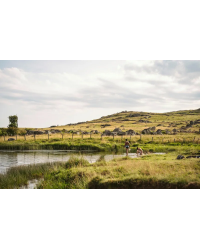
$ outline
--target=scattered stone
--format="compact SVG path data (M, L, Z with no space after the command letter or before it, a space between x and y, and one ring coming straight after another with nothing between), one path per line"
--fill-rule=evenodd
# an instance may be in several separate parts
M160 129L159 128L156 132L156 134L161 135L162 135L162 130Z
M127 133L125 134L130 135L135 135L137 133L133 130L131 129L125 132Z
M151 127L146 129L145 129L140 133L145 134L153 134L154 131L155 133L156 127Z
M101 128L104 128L108 126L112 126L109 124L103 124L102 123Z
M177 158L178 160L186 158L182 155L178 155Z
M200 158L200 156L188 156L186 157L187 159L192 158Z
M119 128L116 128L112 131L118 133L123 131Z

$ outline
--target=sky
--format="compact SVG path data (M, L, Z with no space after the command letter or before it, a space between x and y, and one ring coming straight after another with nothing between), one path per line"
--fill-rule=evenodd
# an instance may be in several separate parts
M180 60L133 61L117 60L97 60L93 61L85 60L55 61L57 60L48 61L2 60L0 63L0 127L7 127L9 122L8 116L13 115L18 115L19 121L19 127L30 127L37 128L48 127L54 125L65 125L71 123L86 121L98 118L125 110L130 111L165 112L181 110L196 109L200 108L200 60L193 61L189 60L180 61Z

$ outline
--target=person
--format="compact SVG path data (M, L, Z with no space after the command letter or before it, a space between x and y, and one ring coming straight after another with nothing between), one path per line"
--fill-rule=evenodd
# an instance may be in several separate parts
M126 139L125 145L126 151L126 156L128 156L128 152L130 147L130 144L128 140Z
M142 149L137 147L137 157L138 155L138 154L143 155L143 150Z

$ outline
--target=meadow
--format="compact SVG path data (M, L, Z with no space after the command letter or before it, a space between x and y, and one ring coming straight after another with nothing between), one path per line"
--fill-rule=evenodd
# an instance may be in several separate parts
M177 156L181 154L186 157L190 155L200 155L200 142L199 123L186 127L192 122L200 119L200 109L197 110L180 111L161 114L142 112L122 112L91 121L75 124L70 124L62 126L55 126L54 129L65 130L66 132L62 134L38 135L35 136L31 135L25 137L18 135L15 141L7 141L10 136L0 136L0 150L35 150L39 149L66 150L92 150L106 152L110 151L117 152L124 152L124 144L126 137L130 142L131 148L130 152L135 153L138 146L144 150L145 155L134 159L127 157L114 160L110 162L106 162L103 158L94 164L90 164L83 159L78 159L74 156L66 163L43 164L10 168L7 173L0 175L0 188L18 188L23 185L27 185L28 180L35 179L44 179L37 188L200 188L200 160L196 158L177 160ZM114 136L101 136L104 130L108 129L112 131L116 128L121 128L122 132L132 129L139 134L136 135ZM141 135L141 131L146 128L154 126L158 129L163 130L163 134L159 135L152 134L148 135ZM91 132L93 130L98 130L99 134L93 134L81 135L83 131ZM162 152L167 153L164 155L154 155L155 152ZM49 130L52 128L41 128L37 130ZM173 133L174 127L179 132ZM164 133L165 130L169 130L170 134ZM20 127L19 131L25 129ZM74 134L77 132L81 134Z
M150 153L137 158L124 157L115 159L109 162L105 161L103 155L96 163L90 164L84 159L73 156L66 162L40 164L27 166L15 167L9 169L6 174L0 174L0 188L20 188L28 183L29 180L36 179L43 179L36 187L40 189L130 189L134 188L145 189L155 189L159 188L166 189L179 189L200 188L200 159L194 158L179 160L176 159L177 153L176 151L170 153L159 155ZM189 149L183 154L194 154L198 152L196 149Z

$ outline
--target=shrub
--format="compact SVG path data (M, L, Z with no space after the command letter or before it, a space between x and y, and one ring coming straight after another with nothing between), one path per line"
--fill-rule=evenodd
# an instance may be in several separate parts
M66 162L65 166L66 168L79 167L84 167L89 165L89 162L83 158L80 158L73 156L67 161L69 162Z

